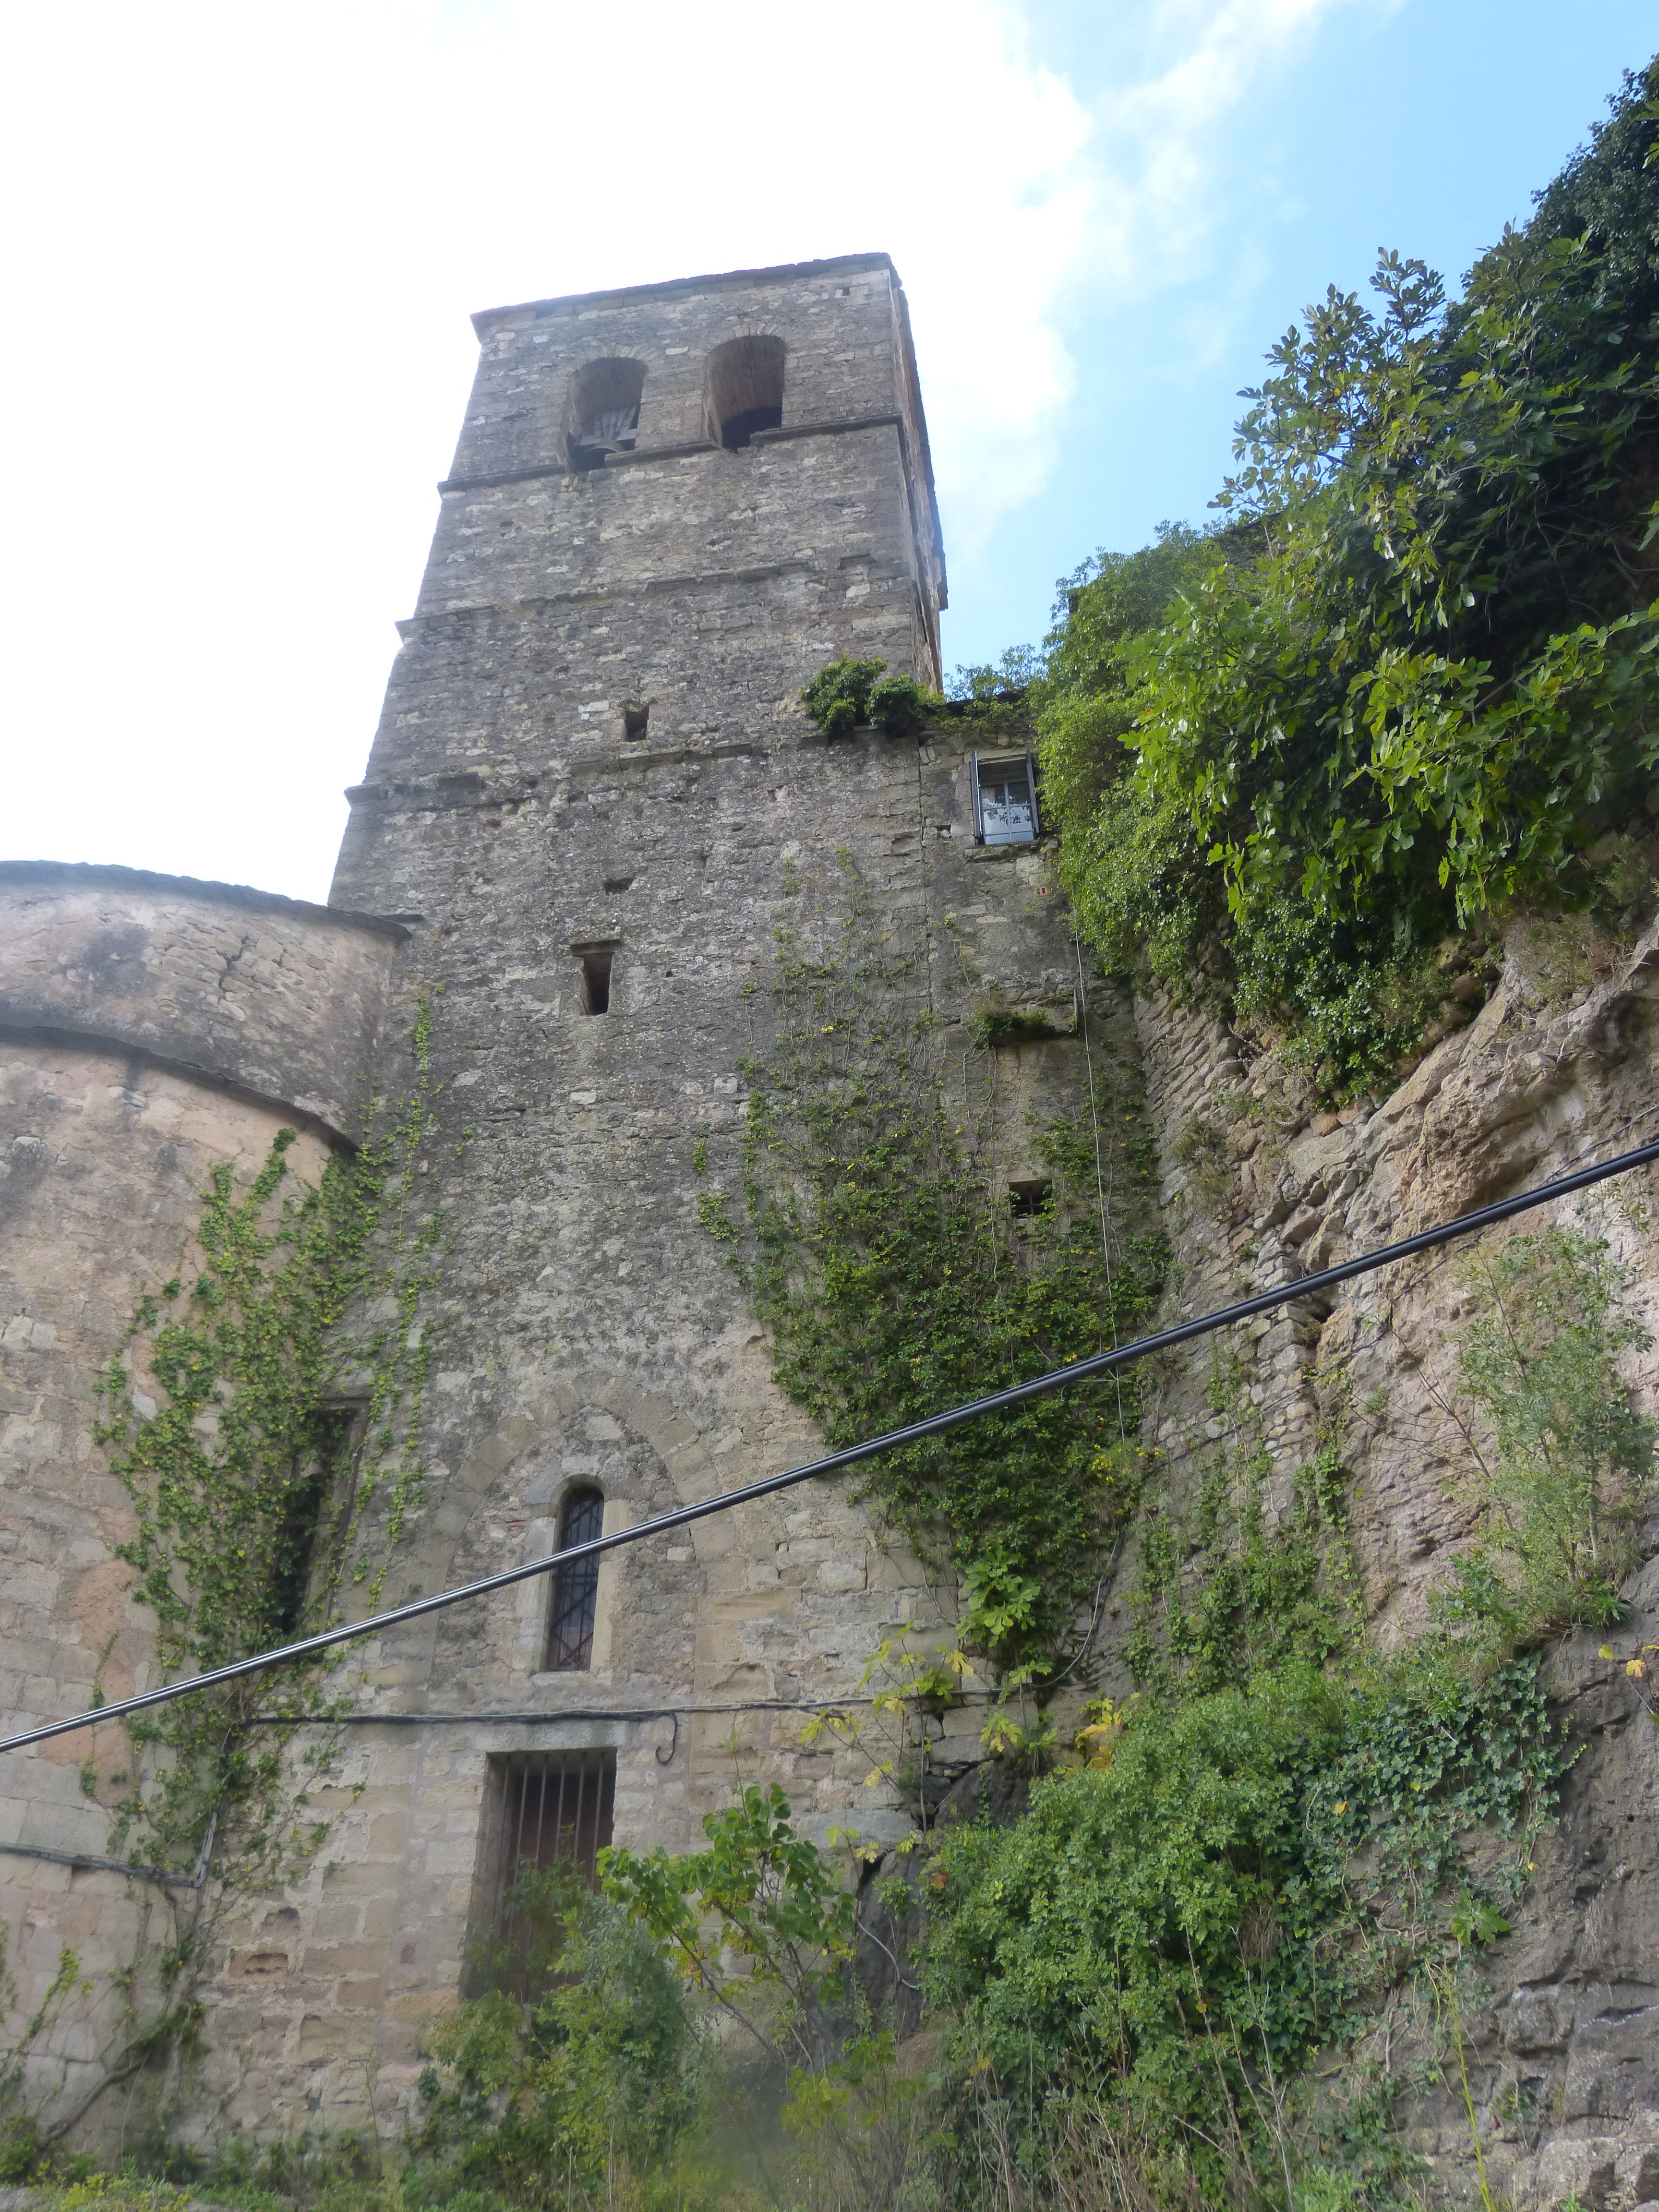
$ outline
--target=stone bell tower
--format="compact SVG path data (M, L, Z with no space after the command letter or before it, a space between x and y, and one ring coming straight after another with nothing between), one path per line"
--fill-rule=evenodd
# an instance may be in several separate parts
M416 1165L444 1219L419 1440L420 1480L385 1595L453 1586L817 1456L820 1436L772 1379L770 1352L698 1201L737 1183L748 1058L764 1044L781 902L848 855L878 910L916 946L951 1064L969 1065L969 988L1024 1011L992 1090L1017 1142L1030 1107L1077 1092L1076 955L1055 914L1028 756L977 759L970 726L946 715L902 740L866 730L827 743L799 705L802 684L844 653L938 684L945 569L904 295L885 255L863 255L538 302L478 315L481 363L433 544L325 911L223 887L73 870L19 881L13 1051L41 1152L38 1036L87 1035L124 1054L115 1096L168 1182L169 1226L135 1170L97 1237L137 1268L131 1295L186 1264L190 1194L228 1146L198 1091L350 1142L363 1074L384 1099L407 1096L416 994L428 997L438 1123ZM325 1859L291 1887L240 1905L204 1996L203 2110L257 2130L399 2124L427 2016L455 2000L472 1935L497 1927L514 1865L617 1843L686 1848L731 1788L735 1734L746 1774L783 1783L809 1835L851 1819L873 1841L908 1829L856 1754L800 1740L811 1709L854 1693L865 1658L900 1626L949 1621L956 1603L839 1484L816 1484L608 1555L592 1582L533 1579L355 1648ZM96 1972L118 1966L140 1922L101 1846L104 1815L75 1791L73 1739L65 1767L30 1761L4 1786L27 1832L0 1862L35 1930L31 1990L70 1939ZM84 1532L100 1610L68 1586L23 1589L39 1681L18 1714L77 1709L109 1615L138 1680L153 1634L118 1558L125 1507L109 1483L103 1520ZM131 1300L123 1290L73 1354L55 1348L64 1405L86 1400ZM50 1334L51 1188L16 1263L38 1273L29 1344ZM173 1084L195 1115L200 1161L144 1135ZM23 1557L49 1553L58 1524L19 1492ZM96 2086L98 2039L88 2025L69 2072ZM236 1139L257 1158L264 1121Z
M490 930L506 944L521 896L532 935L554 927L530 853L564 846L561 890L573 928L644 910L665 888L659 875L622 910L605 884L620 802L673 769L683 781L800 736L796 691L823 661L853 650L937 685L945 574L927 445L903 292L886 255L867 255L550 301L477 315L482 358L424 579L338 865L332 904L444 917L481 866L499 890ZM748 771L726 768L715 780L735 788Z

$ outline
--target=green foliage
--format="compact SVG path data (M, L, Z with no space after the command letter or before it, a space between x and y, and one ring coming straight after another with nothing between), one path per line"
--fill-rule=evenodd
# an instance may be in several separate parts
M1029 646L1007 648L996 663L957 665L946 684L945 696L951 702L981 705L1016 703L1043 671L1043 655Z
M918 728L933 703L932 695L910 678L886 675L872 688L869 699L869 711L872 720L889 736L902 736Z
M1643 801L1659 747L1652 703L1659 628L1649 449L1659 420L1659 284L1652 252L1659 198L1651 74L1628 82L1611 122L1541 202L1534 220L1482 257L1455 305L1423 264L1383 254L1374 283L1379 310L1334 290L1281 340L1238 434L1239 471L1221 493L1225 526L1205 535L1170 526L1141 554L1103 556L1073 579L1044 676L1034 686L1049 803L1065 831L1061 868L1089 936L1112 964L1145 965L1171 988L1234 1000L1242 1019L1297 1037L1328 1096L1362 1089L1414 1044L1434 1011L1426 956L1449 930L1474 927L1494 901L1587 905L1602 895L1589 848Z
M1628 1276L1603 1238L1559 1227L1515 1237L1471 1263L1466 1279L1478 1304L1459 1347L1462 1381L1488 1426L1484 1439L1471 1433L1480 1467L1480 1534L1441 1602L1444 1616L1466 1632L1511 1647L1580 1623L1610 1624L1624 1614L1616 1585L1638 1559L1637 1527L1654 1490L1654 1423L1638 1413L1618 1365L1621 1353L1650 1347L1651 1338L1626 1304Z
M1260 1440L1248 1433L1237 1449L1214 1449L1205 1462L1186 1511L1175 1510L1150 1482L1140 1533L1140 1580L1131 1599L1139 1617L1125 1655L1137 1682L1176 1683L1186 1694L1205 1694L1294 1660L1322 1665L1356 1652L1363 1638L1363 1615L1348 1542L1340 1449L1333 1442L1296 1472L1288 1510L1270 1519L1263 1496L1273 1466Z
M428 2050L435 2064L422 2079L425 2113L406 2197L428 2205L450 2203L458 2191L483 2190L520 2206L550 2206L588 2201L622 2173L640 2173L666 2161L698 2115L703 2082L702 2049L680 1984L661 1946L617 1905L587 1893L579 1878L556 1869L522 1881L514 1900L515 1923L528 1925L559 1972L538 1999L526 2007L500 1988L467 2002L429 2034Z
M743 1231L732 1217L729 1195L721 1191L699 1193L696 1202L697 1220L703 1231L716 1242L731 1244L739 1241Z
M788 2047L799 2063L810 2065L823 2046L826 2008L848 2005L855 1907L833 1865L791 1826L791 1808L781 1788L743 1788L731 1808L704 1818L708 1850L676 1856L660 1850L642 1856L613 1846L601 1854L600 1874L605 1894L679 1965L680 1972L776 2058ZM742 1961L741 1982L732 1970L732 1960Z
M860 659L845 657L823 666L799 695L808 714L826 737L836 738L848 734L854 726L869 722L871 692L887 665L882 659Z
M918 727L936 702L933 696L910 678L884 674L885 660L844 658L823 666L799 695L809 714L826 737L841 738L860 725L874 724L890 736L902 736Z
M1165 1253L1158 1239L1123 1233L1121 1206L1109 1250L1102 1248L1094 1135L1068 1122L1039 1133L1054 1202L1032 1217L1014 1217L979 1168L972 1134L949 1113L936 1030L914 986L912 957L877 924L866 887L845 867L849 915L824 949L780 931L775 1043L766 1059L751 1066L742 1176L743 1238L732 1255L775 1340L777 1379L816 1418L832 1446L866 1437L1095 1352L1149 1311L1161 1284ZM1134 1402L1129 1389L1109 1379L1040 1401L886 1455L865 1485L906 1538L981 1578L990 1601L982 1618L1000 1661L1036 1652L1062 1635L1097 1575L1103 1547L1130 1495ZM1143 1125L1132 1108L1103 1133L1116 1189L1132 1194L1147 1170Z
M1478 1685L1456 1671L1418 1662L1368 1689L1348 1692L1310 1667L1295 1665L1185 1703L1142 1701L1118 1736L1109 1766L1055 1776L1034 1786L1029 1816L1014 1828L956 1830L941 1843L926 1970L930 1996L957 2018L958 2079L986 2075L1013 2132L1037 2136L1048 2096L1091 2094L1140 2143L1165 2203L1185 2203L1174 2184L1195 2178L1204 2203L1240 2202L1229 2159L1243 2154L1258 2186L1277 2188L1287 2116L1273 2100L1315 2049L1351 2038L1383 1988L1503 1929L1501 1905L1524 1876L1532 1828L1551 1807L1564 1762L1529 1664L1516 1665ZM1481 1828L1498 1838L1477 1875L1462 1846Z
M239 1193L228 1163L212 1169L196 1235L200 1265L188 1286L175 1278L143 1301L101 1382L105 1413L98 1433L133 1504L137 1531L118 1553L137 1571L136 1594L155 1614L158 1662L167 1674L210 1668L301 1633L305 1621L328 1619L346 1575L377 1600L381 1581L352 1538L383 1489L389 1547L419 1494L418 1425L433 1344L420 1304L434 1285L442 1217L434 1205L410 1223L418 1152L430 1136L429 1010L422 1004L414 1038L417 1086L403 1117L356 1154L331 1156L314 1185L289 1171L295 1131L281 1130L249 1186ZM197 1695L128 1725L136 1755L129 1794L118 1804L112 1848L146 1863L174 1868L193 1855L215 1820L217 1882L244 1887L279 1879L320 1839L315 1826L298 1826L289 1776L289 1729L247 1730L246 1717L271 1702L268 1677ZM360 1467L345 1455L349 1425L327 1403L348 1361L373 1375ZM390 1313L365 1346L339 1334L347 1310L379 1292ZM294 1670L283 1693L295 1713L318 1710L319 1667ZM313 1771L332 1754L326 1736L303 1754ZM155 1395L142 1403L134 1363Z
M90 1986L82 1977L78 1952L64 1945L59 1950L56 1970L33 2012L20 2022L11 2039L0 2049L0 2186L12 2186L35 2179L49 2152L49 2139L27 2094L28 2062L58 2021L70 2001ZM9 1966L9 1929L0 1924L0 2033L15 2018L18 1992Z

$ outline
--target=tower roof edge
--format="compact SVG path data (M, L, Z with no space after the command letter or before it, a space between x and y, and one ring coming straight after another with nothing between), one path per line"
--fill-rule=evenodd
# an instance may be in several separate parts
M568 295L498 307L474 313L471 319L480 339L502 319L528 315L538 317L566 310L579 310L603 302L625 304L644 300L724 289L743 289L764 283L819 277L863 270L884 269L899 283L892 258L884 252L843 255L795 263L735 270Z

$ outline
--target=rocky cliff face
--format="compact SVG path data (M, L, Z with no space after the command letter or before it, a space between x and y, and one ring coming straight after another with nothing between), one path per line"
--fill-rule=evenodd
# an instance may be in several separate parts
M1337 1261L1659 1134L1659 927L1629 948L1592 943L1560 924L1514 928L1499 975L1471 978L1467 1025L1443 1037L1389 1097L1336 1115L1314 1112L1305 1079L1209 1021L1154 999L1137 1009L1149 1100L1161 1130L1164 1206L1176 1249L1176 1296L1194 1313ZM1632 1613L1616 1631L1580 1634L1551 1651L1545 1680L1578 1747L1557 1823L1542 1834L1532 1881L1510 1934L1486 1953L1464 2033L1487 2186L1525 2212L1577 2202L1585 2212L1615 2212L1659 2199L1659 1733L1624 1674L1626 1654L1659 1637L1659 1516L1645 1531L1645 1565L1626 1588ZM1464 1255L1443 1249L1401 1264L1237 1334L1233 1411L1218 1412L1206 1358L1162 1378L1150 1425L1180 1482L1179 1455L1248 1418L1271 1454L1266 1508L1285 1510L1296 1468L1334 1427L1343 1437L1354 1548L1366 1616L1385 1646L1424 1626L1428 1593L1473 1527L1471 1447L1453 1399L1458 1324L1468 1304ZM1650 1168L1528 1218L1522 1229L1555 1218L1605 1237L1629 1273L1636 1307L1659 1339L1659 1225ZM1461 2089L1451 2077L1400 2116L1447 2199L1477 2203L1481 2183ZM1659 1359L1650 1347L1626 1355L1643 1410L1659 1410ZM1131 1625L1123 1574L1106 1632Z

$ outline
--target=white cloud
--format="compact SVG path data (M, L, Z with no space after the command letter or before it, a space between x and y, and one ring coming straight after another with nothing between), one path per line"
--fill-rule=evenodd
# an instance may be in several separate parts
M964 550L1044 483L1076 376L1064 331L1081 300L1143 292L1196 267L1212 231L1216 131L1261 74L1342 0L1149 0L1136 17L1146 59L1092 102L1033 48L1016 0L856 0L790 9L738 0L714 11L645 0L609 15L557 0L300 0L278 10L202 0L95 0L14 18L7 198L22 236L0 368L15 441L1 598L19 625L8 656L8 848L258 879L319 896L343 811L334 794L362 769L397 616L409 606L471 368L468 309L564 291L881 246L892 252L910 290L949 532Z
M1404 0L1161 0L1147 18L1148 65L1135 80L1113 86L1097 104L1093 148L1098 162L1099 223L1089 277L1126 300L1188 282L1203 264L1215 239L1237 210L1236 199L1221 189L1228 154L1224 131L1267 76L1297 57L1322 23L1341 8L1364 5L1373 16L1393 12Z

